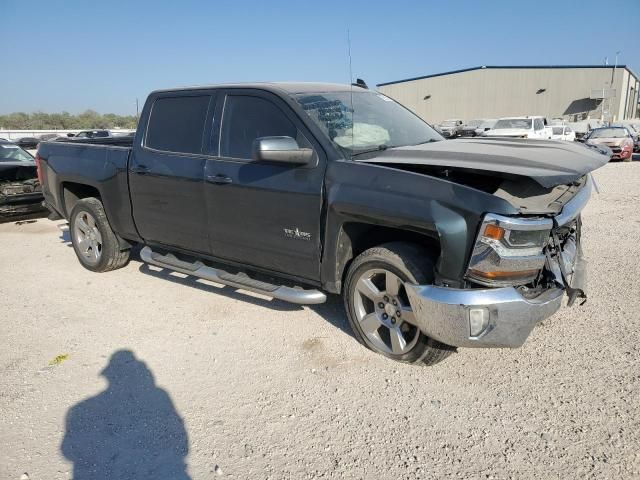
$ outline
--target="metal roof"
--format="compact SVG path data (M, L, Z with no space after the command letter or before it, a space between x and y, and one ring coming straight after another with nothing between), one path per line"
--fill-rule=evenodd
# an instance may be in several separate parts
M485 69L611 69L615 68L626 69L637 79L639 79L627 65L622 64L617 66L609 65L536 65L514 66L480 66L450 71L428 75L381 83L376 85L377 87L395 84L430 78Z

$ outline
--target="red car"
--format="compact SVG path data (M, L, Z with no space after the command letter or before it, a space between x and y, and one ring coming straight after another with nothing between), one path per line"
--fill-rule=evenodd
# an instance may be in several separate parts
M610 148L612 152L611 159L616 160L632 161L634 145L633 139L626 128L622 127L604 127L592 130L588 135L586 139L586 143L596 145L604 145Z

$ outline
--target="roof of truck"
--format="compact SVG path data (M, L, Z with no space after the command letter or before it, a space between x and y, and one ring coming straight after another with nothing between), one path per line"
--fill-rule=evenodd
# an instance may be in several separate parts
M208 89L217 88L254 88L268 90L276 90L290 94L322 92L339 92L350 91L352 87L348 84L309 82L257 82L253 83L232 83L194 86L155 90L153 93L158 93L180 91L187 91ZM352 86L355 90L363 87Z

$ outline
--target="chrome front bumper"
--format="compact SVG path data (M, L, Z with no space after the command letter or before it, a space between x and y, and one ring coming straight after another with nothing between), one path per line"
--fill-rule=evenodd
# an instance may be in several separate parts
M544 291L535 298L526 298L514 287L475 289L457 289L428 285L417 285L407 286L407 294L416 318L416 326L428 336L448 345L459 347L506 348L516 348L523 344L535 326L541 321L553 315L561 306L565 291L561 279L556 275L557 288L552 288ZM584 289L586 281L586 263L578 248L569 281L572 287ZM488 323L482 332L475 336L471 335L470 310L479 309L488 311L489 317Z

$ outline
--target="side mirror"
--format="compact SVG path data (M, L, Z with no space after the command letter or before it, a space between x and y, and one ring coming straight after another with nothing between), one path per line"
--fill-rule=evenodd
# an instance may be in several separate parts
M255 139L253 143L253 159L257 161L265 161L290 164L295 165L308 165L311 161L313 157L313 150L308 148L300 148L296 140L291 137L285 136L274 136L270 137L263 137Z
M71 133L67 133L67 134L66 136L70 138L75 136L75 134Z

